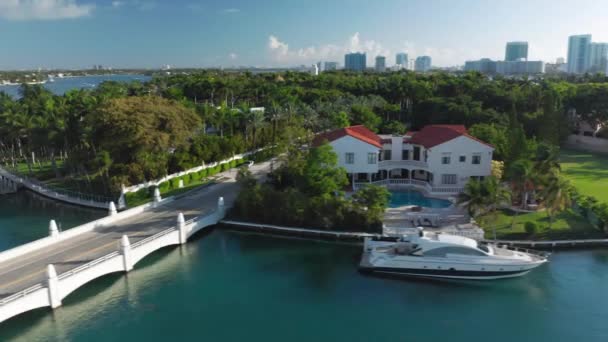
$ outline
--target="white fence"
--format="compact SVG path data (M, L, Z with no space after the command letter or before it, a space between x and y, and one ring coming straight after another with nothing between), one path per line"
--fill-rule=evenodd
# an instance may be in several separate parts
M608 139L598 138L589 136L575 135L569 135L567 141L567 146L571 148L582 150L586 150L596 152L604 153L608 153Z
M176 178L198 172L203 170L208 169L215 167L219 165L225 164L235 160L243 159L248 156L264 150L266 148L261 148L256 150L236 155L228 159L223 160L219 162L215 162L208 164L204 164L200 166L195 167L188 170L172 174L159 179L146 182L124 188L122 192L125 193L137 192L139 190L153 186L157 186L162 183L170 180Z
M358 181L354 182L353 186L353 190L357 190L363 187L368 185L391 186L410 186L427 192L431 194L457 194L463 191L465 189L462 187L432 187L428 182L412 179L385 179L371 182L365 181Z
M17 175L15 175L1 167L0 168L0 175L5 178L9 179L13 182L21 185L43 196L60 201L72 204L88 207L104 209L108 209L109 207L110 199L102 196L90 195L60 190L57 190L50 188L43 183Z
M179 214L176 226L167 229L131 245L127 236L123 236L118 250L68 271L58 276L53 265L49 265L47 271L47 281L38 284L0 300L0 322L17 315L34 309L49 306L53 308L60 306L63 299L78 288L91 281L104 275L117 272L129 272L135 264L151 253L166 246L182 244L190 237L205 227L218 223L225 215L223 198L219 198L217 210L207 215L184 222L183 215Z

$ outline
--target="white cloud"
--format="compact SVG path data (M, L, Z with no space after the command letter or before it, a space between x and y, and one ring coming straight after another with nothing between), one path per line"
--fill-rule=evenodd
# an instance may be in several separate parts
M343 59L345 53L356 51L367 53L370 61L377 55L388 55L390 51L374 40L362 40L358 32L351 36L343 45L330 44L326 44L318 46L311 46L300 48L296 50L290 50L289 45L273 35L269 36L268 45L269 51L274 62L286 65L291 64L301 64L312 63L321 60L328 60L339 61Z
M230 60L236 60L238 58L238 54L237 54L233 52L231 54L230 52L228 56Z
M124 6L124 1L112 1L111 6L114 8L118 8Z
M95 4L80 4L73 0L0 0L0 17L11 20L48 20L69 19L82 17L90 15L95 8Z

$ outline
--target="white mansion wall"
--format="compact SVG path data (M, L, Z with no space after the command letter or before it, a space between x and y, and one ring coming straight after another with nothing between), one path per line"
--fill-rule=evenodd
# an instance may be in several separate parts
M344 167L348 173L374 173L378 172L378 157L377 155L380 149L377 147L357 139L350 136L345 136L333 141L330 144L333 148L339 159L339 165ZM354 153L355 155L353 164L346 164L345 155L347 153ZM376 162L375 164L368 164L368 153L374 153Z
M470 176L489 176L491 173L491 164L493 149L486 145L464 136L461 136L436 146L428 150L428 158L427 162L430 170L434 175L434 185L438 186L442 185L442 174L457 174L457 185L465 185ZM481 155L481 164L472 164L472 157L477 154ZM442 157L448 155L451 157L450 164L442 164ZM460 156L466 156L465 162L460 162Z

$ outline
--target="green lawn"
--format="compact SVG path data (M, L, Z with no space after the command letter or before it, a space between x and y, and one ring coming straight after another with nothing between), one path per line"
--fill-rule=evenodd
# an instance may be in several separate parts
M49 161L45 161L32 165L32 175L30 175L29 169L27 163L23 162L16 163L16 169L18 173L38 180L43 181L54 178L56 176L52 168L52 163ZM60 171L64 163L60 160L56 160L56 166Z
M596 154L585 152L566 150L562 150L560 158L563 174L569 179L572 184L578 191L582 195L592 196L596 198L601 202L608 203L608 155Z
M551 229L548 228L550 222L545 211L515 215L509 211L498 211L494 217L487 215L477 218L478 224L484 229L486 239L494 239L493 227L496 229L496 235L499 240L517 240L521 239L544 240L588 239L589 238L606 238L605 234L588 223L586 219L571 210L567 210L557 215L555 218ZM536 234L532 236L525 232L524 224L529 221L537 223L538 230ZM512 222L515 217L515 224L512 229Z

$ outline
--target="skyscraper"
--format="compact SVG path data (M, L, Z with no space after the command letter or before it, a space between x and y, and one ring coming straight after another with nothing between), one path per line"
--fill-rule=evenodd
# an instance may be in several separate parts
M326 61L324 64L324 71L328 71L337 70L338 66L338 62L332 62Z
M606 73L608 66L608 43L591 43L590 51L591 55L590 60L590 65L589 72L598 73Z
M345 55L345 68L346 70L355 71L364 71L366 68L366 54L364 53L355 52L353 53L349 53Z
M406 53L397 53L396 56L396 64L399 65L403 66L405 68L409 67L408 66L408 54Z
M430 56L420 56L416 58L414 67L415 71L424 72L429 71L431 68L432 64L432 60Z
M528 42L507 42L506 46L505 55L505 61L516 61L521 59L526 60L528 59Z
M590 66L591 62L591 41L592 37L589 33L588 35L575 35L569 37L568 52L568 61L567 59L569 73L581 74L587 72Z
M377 56L375 59L375 70L378 72L384 72L386 69L386 57L382 56Z

